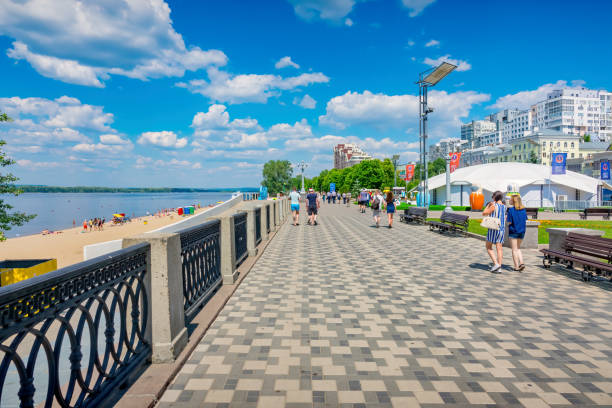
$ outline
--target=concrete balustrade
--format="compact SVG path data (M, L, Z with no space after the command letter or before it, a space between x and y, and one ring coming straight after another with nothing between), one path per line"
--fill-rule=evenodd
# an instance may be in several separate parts
M188 340L188 334L185 324L183 297L182 268L180 235L173 233L154 233L152 234L143 234L123 239L122 246L124 248L147 241L150 245L150 272L151 283L149 301L149 308L152 319L151 327L152 331L152 363L166 363L174 361L186 345Z
M185 322L182 263L180 233L153 232L122 239L123 248L147 241L151 245L150 256L150 287L149 308L152 318L151 328L152 356L152 363L172 363L185 347L189 338ZM270 236L267 230L266 207L270 207L270 223L271 231L277 230L288 215L290 207L286 198L274 200L250 200L246 197L247 201L212 218L220 219L220 270L224 286L237 283L239 272L235 265L236 256L234 218L237 210L247 212L247 243L248 257L256 256L258 252L256 242L255 209L261 208L260 226L262 242L269 240Z
M256 219L255 212L256 206L252 206L244 210L247 212L247 244L248 256L253 256L257 255L256 240L256 224L255 226Z
M267 221L267 213L266 208L267 208L269 204L265 201L261 201L261 203L259 206L261 209L260 226L262 241L263 242L268 240Z
M220 260L221 272L224 285L229 284L234 284L238 277L238 272L235 266L236 253L234 232L234 218L232 213L217 217L221 221L220 232L221 259Z

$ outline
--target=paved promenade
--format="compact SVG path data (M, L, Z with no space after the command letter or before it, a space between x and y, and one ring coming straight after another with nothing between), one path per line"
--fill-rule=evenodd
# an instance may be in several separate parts
M542 269L537 252L525 251L527 268L522 274L507 269L500 275L489 274L484 242L469 238L442 236L423 227L396 223L393 229L373 229L370 213L360 214L355 207L322 205L319 226L307 226L304 211L301 226L295 227L288 222L282 228L220 314L192 356L163 396L158 407L392 407L497 405L517 407L612 406L612 292ZM504 248L507 263L511 262L510 252Z

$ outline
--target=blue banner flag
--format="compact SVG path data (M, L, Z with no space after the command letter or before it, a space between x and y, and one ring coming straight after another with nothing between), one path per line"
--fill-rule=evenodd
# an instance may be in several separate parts
M336 191L336 187L335 183L330 183L330 192L332 192Z
M608 161L602 161L601 164L600 172L600 176L601 180L610 180L610 162Z
M566 163L567 153L552 153L552 174L557 175L566 174Z
M268 197L268 191L267 187L261 185L260 190L259 200L266 200Z

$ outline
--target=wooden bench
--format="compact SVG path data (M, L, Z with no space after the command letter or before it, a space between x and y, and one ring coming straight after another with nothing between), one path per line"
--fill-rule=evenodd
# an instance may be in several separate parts
M527 214L527 217L531 216L532 219L536 219L538 218L538 214L539 208L535 207L529 208L526 207L525 209Z
M574 263L582 265L581 277L585 281L591 280L593 274L600 275L612 278L612 239L597 237L575 233L569 233L566 237L562 250L558 250L542 249L541 251L544 255L543 264L545 268L550 268L553 262L563 264L569 269L573 269Z
M425 223L427 216L427 207L411 207L405 211L404 209L404 214L400 215L400 221L408 222L412 222Z
M585 208L581 214L580 212L580 218L583 219L587 219L588 216L602 216L603 218L604 219L609 220L610 218L611 209L609 208Z
M442 214L439 221L430 221L427 223L432 231L436 229L440 232L462 232L465 234L467 234L469 222L469 216L444 211Z

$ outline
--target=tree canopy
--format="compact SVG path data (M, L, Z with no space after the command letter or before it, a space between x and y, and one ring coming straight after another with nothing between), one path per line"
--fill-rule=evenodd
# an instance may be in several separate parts
M6 240L4 232L10 230L12 226L18 226L22 225L35 217L35 215L26 215L25 213L17 212L10 212L14 208L0 199L0 241ZM22 192L13 183L19 179L10 173L0 173L0 194L11 194L15 196L19 195ZM3 168L14 164L14 161L9 158L1 149L6 143L4 140L0 140L0 167ZM0 122L6 122L12 120L5 114L0 112Z
M267 187L268 193L272 196L282 192L286 192L291 187L293 170L291 164L288 160L270 160L264 164L263 171L263 181L261 182L262 186Z

